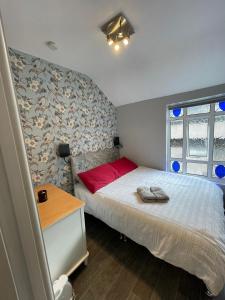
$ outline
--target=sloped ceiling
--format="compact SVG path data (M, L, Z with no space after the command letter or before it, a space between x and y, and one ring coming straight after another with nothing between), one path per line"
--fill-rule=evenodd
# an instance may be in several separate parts
M187 91L219 84L225 83L225 0L126 0L122 1L96 0L0 0L0 6L5 28L6 35L9 46L87 74L96 82L112 102L117 106L129 103ZM134 26L136 32L132 37L130 45L117 53L107 45L105 38L99 28L103 23L120 11L124 12ZM58 46L58 50L54 52L47 48L44 43L49 40L54 40Z

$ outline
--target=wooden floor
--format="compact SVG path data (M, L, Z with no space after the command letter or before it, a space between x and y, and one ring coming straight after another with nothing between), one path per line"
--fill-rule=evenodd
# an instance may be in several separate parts
M81 265L70 277L72 283L75 290L76 300L157 300L161 299L182 300L186 299L195 300L212 299L205 295L205 287L202 281L182 270L172 266L156 258L146 249L130 240L124 242L119 239L119 233L112 229L93 217L86 215L87 244L90 254L88 266ZM225 299L224 294L215 299Z

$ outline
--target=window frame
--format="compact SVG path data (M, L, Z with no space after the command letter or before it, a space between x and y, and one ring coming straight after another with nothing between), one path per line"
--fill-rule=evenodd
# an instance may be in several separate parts
M225 177L221 178L213 177L213 166L221 164L225 165L225 161L218 161L213 160L214 140L214 130L215 118L216 116L225 115L225 111L216 111L216 102L210 103L210 111L207 113L190 114L189 116L187 113L187 106L183 107L182 105L184 104L190 103L190 107L195 105L195 101L191 100L193 101L180 102L170 105L172 104L167 105L166 114L166 171L172 173L171 168L171 163L174 161L182 162L182 172L178 172L177 174L181 174L189 176L193 176L202 178L206 178L222 185L225 185ZM188 151L187 139L188 137L188 122L195 119L199 119L202 118L208 118L208 159L204 160L196 158L197 159L192 159L187 157ZM171 157L171 149L170 145L171 131L171 121L177 121L182 119L183 123L183 141L182 158ZM187 173L187 162L194 163L202 163L207 165L207 176ZM183 113L181 116L172 118L170 115L171 106L175 108L175 107L179 107L183 109ZM199 105L209 104L202 101ZM223 93L223 98L225 95ZM219 99L216 101L219 102Z

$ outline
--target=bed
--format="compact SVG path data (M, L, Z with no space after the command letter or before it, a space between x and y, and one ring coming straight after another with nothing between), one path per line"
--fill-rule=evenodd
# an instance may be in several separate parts
M75 195L86 202L85 211L90 214L98 218L110 226L139 244L144 246L155 256L185 270L203 280L212 295L218 295L223 288L225 283L225 222L223 208L223 192L217 185L204 179L189 176L174 174L144 167L138 167L138 168L119 178L113 182L99 190L94 194L90 193L82 183L75 184ZM137 187L142 185L160 186L169 195L170 199L167 203L144 203L139 197L136 192Z

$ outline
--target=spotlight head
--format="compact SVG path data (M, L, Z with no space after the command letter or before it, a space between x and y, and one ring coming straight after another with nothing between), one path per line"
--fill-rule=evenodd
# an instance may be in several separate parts
M126 47L129 43L129 38L127 37L126 36L123 40L123 43Z
M109 46L110 46L114 43L112 39L110 37L107 41Z
M119 44L116 44L114 48L116 51L119 51L120 47Z

